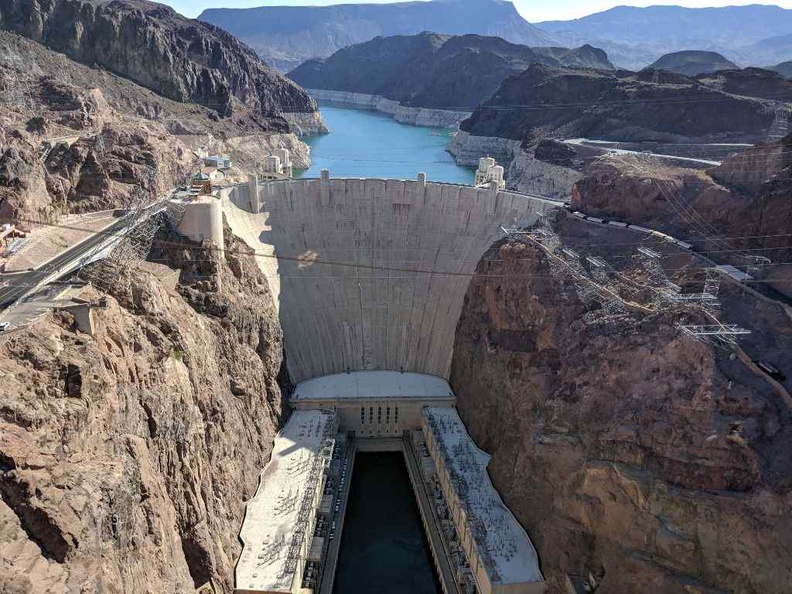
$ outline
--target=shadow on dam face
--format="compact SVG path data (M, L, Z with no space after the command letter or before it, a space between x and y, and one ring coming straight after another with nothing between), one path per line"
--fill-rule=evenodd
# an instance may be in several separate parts
M356 456L349 501L344 524L339 558L333 590L334 594L358 594L362 592L376 592L380 594L439 594L441 590L431 557L402 452L359 452Z
M256 259L267 279L279 311L289 373L293 382L353 370L405 370L448 378L456 328L470 279L484 253L502 235L501 226L514 228L532 225L540 214L559 204L515 193L455 185L379 179L301 179L235 187L224 195L223 206L230 229L263 256Z

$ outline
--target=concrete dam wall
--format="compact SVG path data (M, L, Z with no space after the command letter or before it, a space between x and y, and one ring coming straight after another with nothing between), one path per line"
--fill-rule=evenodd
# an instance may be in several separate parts
M456 327L471 276L484 253L502 234L499 227L529 226L546 210L557 207L558 203L515 193L455 185L423 182L420 175L418 181L367 179L314 179L279 181L239 186L224 190L223 205L229 227L261 256L257 259L275 297L284 334L288 370L293 381L352 370L398 370L427 373L448 379Z

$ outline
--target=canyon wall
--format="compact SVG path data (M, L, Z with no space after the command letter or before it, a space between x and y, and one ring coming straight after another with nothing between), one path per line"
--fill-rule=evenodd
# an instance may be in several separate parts
M566 575L586 577L591 573L605 592L699 593L736 592L762 594L786 592L792 580L790 507L792 467L784 453L792 447L790 392L761 373L750 358L769 353L783 358L792 346L792 316L786 307L759 297L746 288L726 286L721 293L726 320L743 323L755 333L732 354L682 334L677 313L636 314L608 324L585 324L586 311L570 278L553 272L542 250L518 242L496 243L483 259L469 288L457 331L451 377L461 415L476 443L493 456L489 469L496 486L529 533L539 553L542 569L553 593L565 592ZM562 229L563 243L585 254L598 254L626 273L631 264L624 247L632 236L602 229L593 235L585 225L572 222ZM680 256L668 254L671 262L684 269ZM610 251L594 247L611 242Z
M326 130L319 112L282 114L290 131L274 132L264 129L258 117L244 111L231 118L220 118L214 108L174 101L103 69L87 66L16 34L0 30L0 127L0 219L28 228L32 222L56 222L59 215L126 207L131 199L160 196L182 183L197 166L196 153L231 154L237 172L253 172L274 148L289 148L296 167L310 167L310 148L296 136Z
M283 117L284 112L313 113L317 106L300 87L262 62L253 51L227 32L211 25L183 17L168 7L143 0L120 0L113 2L93 2L86 0L54 0L47 2L31 2L27 0L6 0L0 6L0 28L15 32L84 64L99 66L177 102L192 103L207 106L223 117L242 114L256 117L264 130L286 132L289 128ZM131 46L140 51L129 52Z
M260 253L258 261L272 288L284 333L288 368L293 381L350 370L405 370L448 377L455 329L470 277L482 255L502 233L501 228L533 224L540 213L557 207L557 203L508 192L454 185L397 180L363 179L327 179L262 183L258 195L245 186L235 188L224 199L225 213L232 231Z
M0 336L0 496L0 591L19 593L113 592L135 594L190 593L211 579L217 592L231 593L234 564L241 548L236 535L242 521L245 500L253 494L282 418L283 402L278 379L283 361L281 332L267 284L246 247L228 235L224 256L192 248L153 248L151 261L169 260L175 268L145 262L132 279L131 291L114 286L107 309L94 309L95 334L80 333L70 313L48 313L29 327ZM88 287L81 296L94 301L102 295ZM158 239L172 241L178 238L159 235Z
M309 94L316 100L333 102L345 106L375 111L390 115L399 122L418 126L442 128L456 128L461 121L470 116L470 112L466 112L405 106L396 101L391 100L375 95L318 89L308 89Z

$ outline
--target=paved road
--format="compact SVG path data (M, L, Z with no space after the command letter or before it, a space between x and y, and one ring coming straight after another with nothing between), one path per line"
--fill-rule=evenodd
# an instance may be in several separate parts
M583 146L603 150L612 154L627 155L642 155L654 157L660 159L673 160L701 165L708 167L720 166L723 162L719 161L687 157L656 153L623 149L610 146L615 143L604 141L599 141L581 138L564 140L565 144L576 146Z
M53 276L63 276L71 272L83 257L88 256L94 250L101 248L104 243L109 244L115 236L120 234L133 223L137 223L144 219L140 216L132 217L128 215L121 218L115 223L57 256L39 268L27 272L8 274L0 274L0 311L12 305L38 289ZM170 195L152 204L146 208L150 217L166 210ZM57 274L62 270L63 274Z
M108 234L114 234L122 230L129 222L127 218L123 218L101 232L62 253L41 267L32 271L0 275L0 309L4 309L28 295L36 289L50 277L59 270L87 255L103 243L108 241Z

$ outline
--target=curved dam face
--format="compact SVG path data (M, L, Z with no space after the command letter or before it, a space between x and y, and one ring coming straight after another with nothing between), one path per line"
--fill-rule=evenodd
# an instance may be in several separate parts
M557 207L558 203L514 193L463 186L422 182L418 181L370 179L303 179L250 184L224 190L223 207L231 230L259 253L258 264L267 277L277 305L283 330L288 370L294 382L350 370L398 370L427 373L448 379L456 327L471 276L484 253L502 234L500 227L530 226L542 212Z

